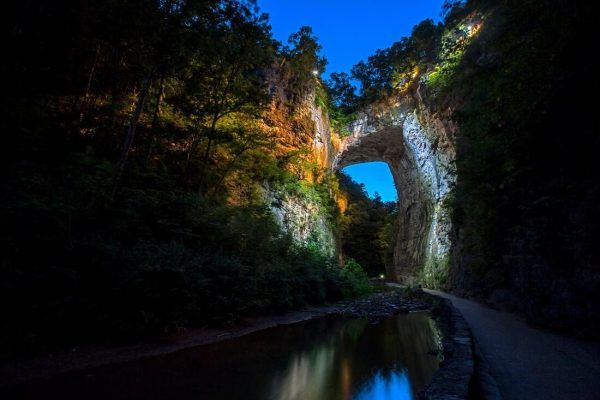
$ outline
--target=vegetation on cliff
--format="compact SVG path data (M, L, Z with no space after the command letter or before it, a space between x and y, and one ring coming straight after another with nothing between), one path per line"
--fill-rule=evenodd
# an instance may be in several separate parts
M598 309L600 277L600 255L597 244L600 215L597 207L600 195L595 163L595 150L600 144L589 99L597 93L597 82L587 79L599 65L590 51L594 45L590 30L593 25L591 5L580 2L505 1L501 6L482 8L489 15L477 41L467 49L449 88L438 104L453 104L459 99L456 116L461 131L457 141L457 167L458 179L453 217L456 228L454 285L478 295L491 296L493 301L524 312L535 322L588 335L600 333ZM465 10L479 5L465 4Z
M5 135L0 206L3 251L0 274L0 299L3 321L0 333L2 353L33 351L42 346L118 337L129 337L215 323L227 324L246 314L273 312L364 293L364 277L356 268L345 271L319 248L298 242L282 231L265 202L265 185L309 191L337 215L322 165L309 153L314 124L301 109L320 81L312 72L325 66L318 45L309 28L302 28L285 47L272 38L267 18L257 14L252 2L230 0L136 1L119 2L11 3L5 10L4 37L8 39L1 68L4 89L0 101L3 110L2 129Z
M303 27L284 45L273 40L266 17L258 14L251 0L96 1L92 4L70 0L49 4L38 2L12 3L5 8L5 57L0 67L3 144L0 204L2 259L0 266L1 351L7 353L86 340L136 336L214 323L229 324L244 314L272 312L364 293L370 289L360 263L371 276L389 264L395 231L393 206L367 197L356 184L331 174L327 158L339 135L324 137L321 152L314 152L315 109L341 137L360 109L401 95L414 96L434 113L446 113L459 128L455 138L457 181L452 198L453 245L446 285L522 310L536 321L561 328L585 327L587 334L597 333L600 276L598 266L599 188L594 155L599 144L591 99L597 92L592 7L582 1L476 0L446 2L443 22L422 21L409 36L357 64L350 75L339 72L323 83L318 75L327 64L309 27ZM316 204L343 240L342 249L349 259L346 270L315 242L300 243L282 230L265 201L269 187ZM345 191L350 203L344 216L340 212L339 202ZM360 83L360 94L354 89L352 78Z
M435 24L429 19L416 26L412 34L355 66L351 76L361 83L361 94L348 89L349 75L332 83L337 102L349 110L403 96L412 96L425 103L431 112L449 116L459 129L455 138L457 183L448 206L452 212L453 242L446 287L490 299L500 305L524 312L535 322L589 335L598 334L599 255L596 243L600 221L597 206L600 196L594 155L599 145L591 99L597 92L597 81L592 78L598 66L594 55L593 12L591 5L580 1L520 1L457 0L445 2L443 23Z

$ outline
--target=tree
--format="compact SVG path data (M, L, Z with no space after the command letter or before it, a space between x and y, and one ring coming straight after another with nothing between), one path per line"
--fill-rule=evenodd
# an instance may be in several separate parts
M350 80L350 77L347 73L344 72L340 73L332 73L327 83L328 92L331 98L331 104L347 115L356 111L356 104L357 98L356 93L356 89Z
M442 6L441 16L444 17L444 25L449 26L453 25L458 21L463 18L468 11L467 4L467 0L445 0Z
M198 11L196 7L200 6L201 10L205 12L207 5L212 6L215 1L203 1L195 2L184 0L167 0L159 2L157 13L162 17L153 26L157 29L149 41L148 58L143 79L140 83L140 90L128 123L118 164L118 175L115 190L128 158L135 136L138 124L147 100L151 87L157 76L160 77L160 84L155 112L155 117L158 112L163 89L165 75L175 56L176 45L181 38L181 26L185 21L191 6L191 10ZM198 15L192 14L192 18Z
M407 46L407 51L410 53L411 63L425 67L435 62L442 32L444 26L440 23L436 24L430 19L426 19L414 27Z
M363 106L373 101L390 92L392 88L392 75L394 71L394 64L392 61L394 55L400 46L400 44L395 44L392 48L383 50L377 50L374 55L370 56L367 61L361 61L354 66L351 71L352 77L360 82L361 90L361 102Z
M274 55L274 43L270 36L270 29L264 16L256 16L244 5L234 2L230 2L204 26L196 26L190 37L194 44L194 51L184 72L180 78L183 83L181 93L171 99L177 108L189 117L191 124L187 163L184 172L191 161L196 158L196 152L200 143L205 142L201 160L200 191L206 182L207 168L215 145L232 140L232 135L226 127L218 126L224 117L241 114L258 116L268 98L262 72L271 65Z
M342 219L341 231L342 235L342 249L345 257L353 258L361 264L369 275L376 276L385 272L385 266L389 265L395 242L396 227L394 223L396 206L395 202L383 202L378 194L373 198L369 197L363 184L359 184L346 174L340 173L339 175L341 189L348 195L348 208Z
M291 78L288 84L288 91L292 96L292 102L299 100L313 89L314 89L316 81L315 76L323 73L327 64L327 60L319 54L322 48L317 39L313 34L312 28L307 26L302 26L297 33L291 34L288 40L288 46L284 47L282 52L291 72Z

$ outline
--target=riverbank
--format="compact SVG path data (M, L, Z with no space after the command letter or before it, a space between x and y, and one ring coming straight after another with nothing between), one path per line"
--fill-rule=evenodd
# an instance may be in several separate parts
M242 318L239 323L229 329L213 329L207 328L195 329L134 344L76 347L41 356L5 361L0 361L0 386L16 384L35 379L48 378L66 372L96 367L109 364L125 362L141 358L166 354L192 347L210 344L243 336L255 332L281 325L292 324L316 318L332 315L351 317L366 317L374 321L380 320L393 314L430 309L430 305L422 301L408 297L398 290L389 290L363 298L348 300L323 306L309 307L302 310L278 315Z
M475 369L474 348L470 330L461 313L447 300L423 293L424 296L435 299L436 304L433 309L434 315L443 333L443 360L428 386L419 394L419 400L462 400L471 399L474 391L472 387Z
M46 379L62 373L87 369L173 353L177 351L236 338L280 325L286 325L328 316L337 316L351 318L368 318L371 322L376 323L386 319L391 315L416 311L430 311L435 317L445 334L444 345L444 360L431 383L424 392L427 396L445 393L467 393L470 376L466 376L473 366L464 357L472 354L462 350L463 342L455 343L461 332L457 331L450 309L445 303L420 291L403 290L395 288L374 294L368 297L319 307L314 307L282 315L244 319L235 327L226 330L208 329L191 330L182 334L127 346L115 346L78 348L62 353L4 363L0 364L0 386L4 386L22 383L38 379ZM448 386L446 379L448 370L456 376L456 371L461 371L467 380L453 378L454 388Z

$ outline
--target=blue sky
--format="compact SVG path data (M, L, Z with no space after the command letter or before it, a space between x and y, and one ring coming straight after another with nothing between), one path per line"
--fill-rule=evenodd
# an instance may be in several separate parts
M257 2L262 12L270 14L270 19L275 38L286 44L289 35L305 25L311 26L323 48L323 53L329 61L326 74L333 72L349 72L353 65L372 54L379 48L386 48L403 37L410 35L413 26L428 17L439 22L442 0L279 0L258 0Z
M311 26L323 47L322 54L329 60L325 76L332 72L349 72L352 66L359 61L367 58L378 49L388 47L393 43L410 34L414 25L427 18L439 21L443 0L269 0L257 0L258 4L262 12L270 14L270 20L275 38L286 44L288 36L304 25ZM365 185L368 192L372 197L376 191L387 201L396 200L396 194L389 168L384 163L367 163L349 167L344 170L355 180Z
M379 193L383 201L397 201L397 193L393 182L393 178L387 164L383 162L371 162L369 163L357 164L346 167L343 171L352 177L357 182L365 184L365 188L370 196L374 197L375 193Z

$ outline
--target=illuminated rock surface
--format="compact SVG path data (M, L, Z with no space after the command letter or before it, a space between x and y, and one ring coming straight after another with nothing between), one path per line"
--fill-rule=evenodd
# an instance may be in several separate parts
M424 274L445 274L446 265L449 248L450 219L442 204L447 198L454 180L453 169L454 153L447 133L452 127L446 127L446 122L428 113L424 106L407 97L400 103L390 106L385 111L365 113L352 126L351 135L343 141L341 148L334 161L333 168L340 169L353 164L375 161L385 161L390 167L398 193L399 209L399 230L394 251L394 267L388 274L401 281L412 281L415 275L425 268Z

